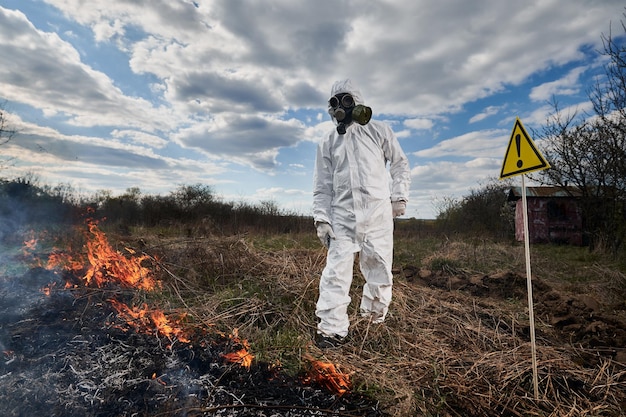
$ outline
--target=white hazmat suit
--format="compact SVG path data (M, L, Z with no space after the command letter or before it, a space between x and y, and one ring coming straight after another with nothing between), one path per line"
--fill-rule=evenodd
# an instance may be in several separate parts
M318 230L318 235L328 233L328 248L327 261L320 280L316 314L319 320L317 331L322 336L340 338L347 336L350 323L347 310L351 300L349 294L352 279L355 253L359 253L359 265L366 281L363 290L360 306L360 314L370 316L374 322L382 322L385 318L392 298L393 216L403 214L408 197L410 181L410 171L408 161L390 127L383 122L372 120L364 125L353 123L349 124L344 135L334 130L318 145L314 175L313 204L314 221ZM349 79L336 82L331 89L331 97L341 93L349 93L354 99L355 104L364 104L360 92Z

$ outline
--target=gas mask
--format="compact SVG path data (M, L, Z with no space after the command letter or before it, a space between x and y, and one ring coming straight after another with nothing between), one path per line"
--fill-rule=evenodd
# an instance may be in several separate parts
M329 106L329 114L338 121L337 132L341 135L346 134L346 127L348 126L354 121L362 125L366 124L370 121L372 114L372 110L370 107L360 104L356 105L353 96L347 93L340 93L330 98L328 102Z

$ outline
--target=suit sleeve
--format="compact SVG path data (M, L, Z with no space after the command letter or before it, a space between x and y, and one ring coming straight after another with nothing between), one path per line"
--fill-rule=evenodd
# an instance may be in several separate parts
M411 178L408 160L397 139L390 127L384 149L386 158L390 164L390 173L392 181L391 188L391 201L397 201L402 200L408 202Z
M314 222L325 222L331 224L331 208L333 193L333 189L332 162L328 148L327 142L323 142L318 145L315 164L313 191L313 212Z

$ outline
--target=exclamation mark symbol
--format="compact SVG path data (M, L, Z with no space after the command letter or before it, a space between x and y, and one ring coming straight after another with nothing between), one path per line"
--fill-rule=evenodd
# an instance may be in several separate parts
M523 166L523 162L521 159L521 135L519 134L518 133L515 137L517 152L518 156L517 167L520 168Z

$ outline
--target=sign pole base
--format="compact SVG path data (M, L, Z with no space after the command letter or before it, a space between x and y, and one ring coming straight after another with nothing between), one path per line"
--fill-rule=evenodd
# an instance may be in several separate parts
M532 284L532 279L530 257L529 233L528 220L528 213L525 180L525 175L522 173L522 200L524 231L525 254L526 262L527 287L529 316L531 343L533 375L533 383L535 400L539 400L538 378L537 363L535 330L533 301Z

